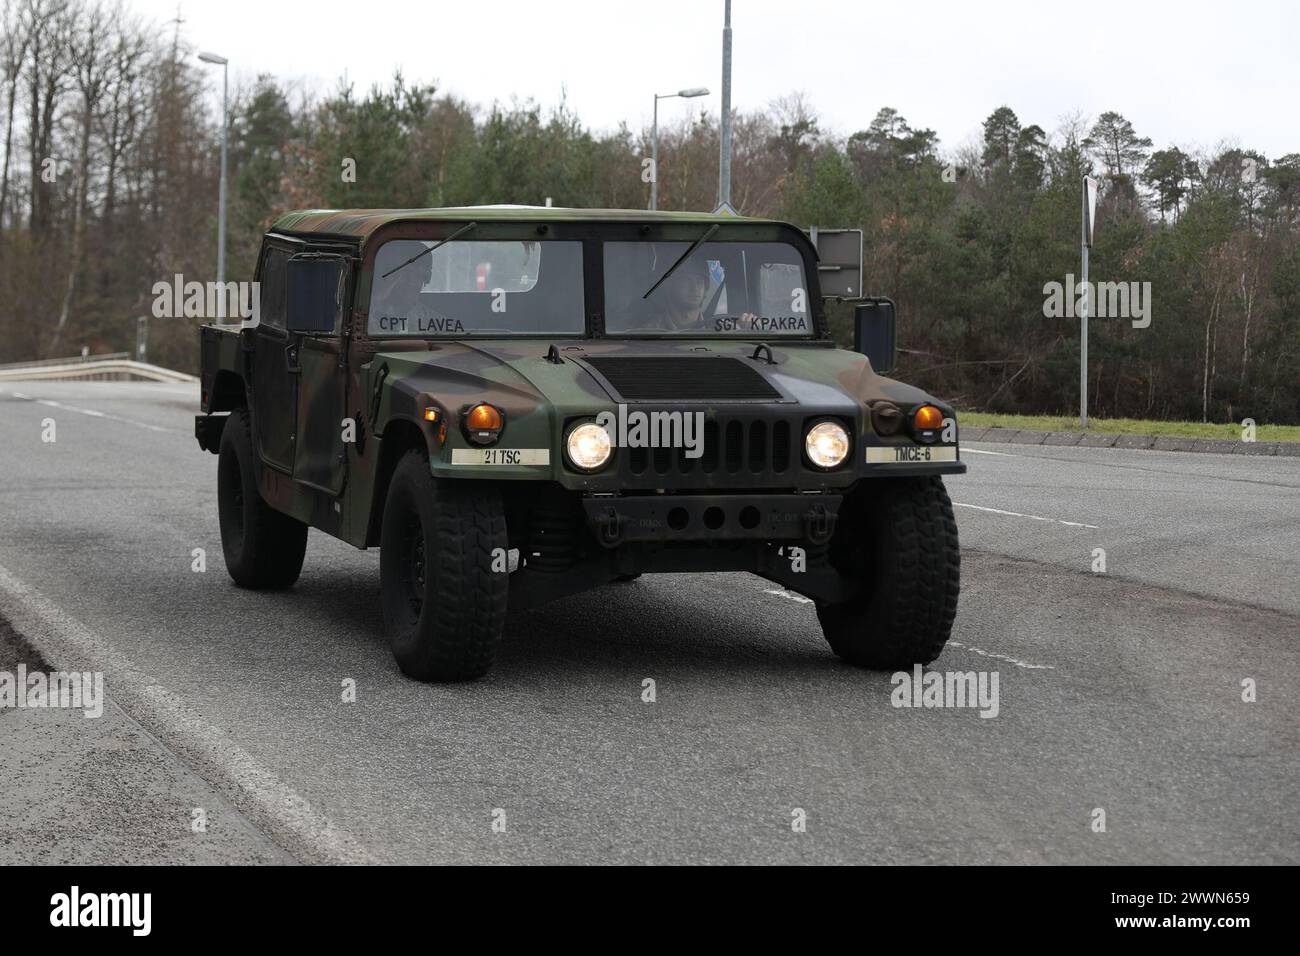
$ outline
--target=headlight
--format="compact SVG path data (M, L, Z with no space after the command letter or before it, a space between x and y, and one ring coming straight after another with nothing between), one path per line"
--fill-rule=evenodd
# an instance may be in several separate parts
M570 429L566 442L566 451L570 462L577 468L584 471L594 471L604 466L612 455L612 446L609 434L604 428L593 422L587 422Z
M850 450L850 440L847 432L838 422L824 421L813 426L807 433L805 443L806 454L810 462L818 467L826 469L837 467L847 458Z

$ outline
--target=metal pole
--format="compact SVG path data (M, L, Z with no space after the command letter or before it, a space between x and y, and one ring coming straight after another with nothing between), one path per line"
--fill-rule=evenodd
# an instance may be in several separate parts
M1082 279L1083 293L1081 311L1080 413L1081 425L1085 430L1088 426L1088 377L1087 373L1088 353L1088 310L1090 302L1090 288L1088 283L1089 259L1089 250L1086 240L1087 199L1085 185L1084 211L1085 223L1085 240L1081 243L1082 261Z
M224 284L226 217L226 198L228 123L228 64L223 64L223 93L221 161L219 192L219 219L217 281Z
M719 205L730 202L731 174L731 59L732 40L731 21L731 0L725 0L725 13L723 37L722 70L722 91L720 139L719 196Z
M654 98L654 106L652 126L652 150L650 210L657 210L657 180L658 176L657 159L658 136L657 127L657 106L659 97L657 93Z

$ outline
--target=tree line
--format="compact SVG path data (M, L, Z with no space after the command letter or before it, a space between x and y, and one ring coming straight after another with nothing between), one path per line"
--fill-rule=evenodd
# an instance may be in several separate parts
M1150 284L1150 325L1140 328L1125 319L1095 319L1090 325L1090 396L1093 415L1300 423L1300 228L1300 153L1272 157L1233 143L1200 150L1151 143L1119 112L1067 117L1049 130L1000 105L985 118L979 142L945 151L935 134L886 107L851 135L823 127L809 98L794 93L759 110L734 114L732 203L745 215L780 217L805 227L864 229L864 290L894 298L898 306L899 376L969 409L1050 414L1077 413L1079 339L1077 319L1045 315L1046 285L1079 273L1080 182L1088 174L1102 181L1091 267L1093 281ZM150 314L153 284L179 273L200 281L215 278L220 131L219 72L198 62L176 24L156 25L134 18L127 8L90 0L3 0L0 56L3 164L0 168L0 362L134 348L138 316ZM649 129L590 129L564 101L546 109L530 99L479 107L432 84L401 77L363 92L344 82L323 94L267 74L231 91L227 279L250 279L261 234L281 212L294 208L405 207L513 203L644 209L648 202ZM718 118L701 111L660 127L659 208L711 210L717 202ZM192 319L149 321L149 358L170 367L194 369L198 348ZM832 326L843 342L851 336L849 306L831 306Z

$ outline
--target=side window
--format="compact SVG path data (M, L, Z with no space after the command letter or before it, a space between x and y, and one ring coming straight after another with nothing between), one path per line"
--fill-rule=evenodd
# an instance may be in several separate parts
M803 270L798 264L773 262L762 264L759 271L760 314L765 317L790 317L798 322L797 328L804 329L808 327L808 313L806 292L803 288Z
M271 246L264 250L260 276L260 322L271 328L284 330L286 326L286 265L289 255L288 251Z

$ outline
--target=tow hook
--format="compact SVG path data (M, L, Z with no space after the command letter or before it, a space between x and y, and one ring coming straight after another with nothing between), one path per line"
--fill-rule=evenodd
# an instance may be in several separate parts
M606 508L595 517L595 523L597 527L599 541L601 545L608 548L617 546L622 537L622 533L619 516L612 506Z
M829 541L833 533L837 516L827 511L823 504L815 504L805 515L805 529L808 540L816 544L821 544Z

